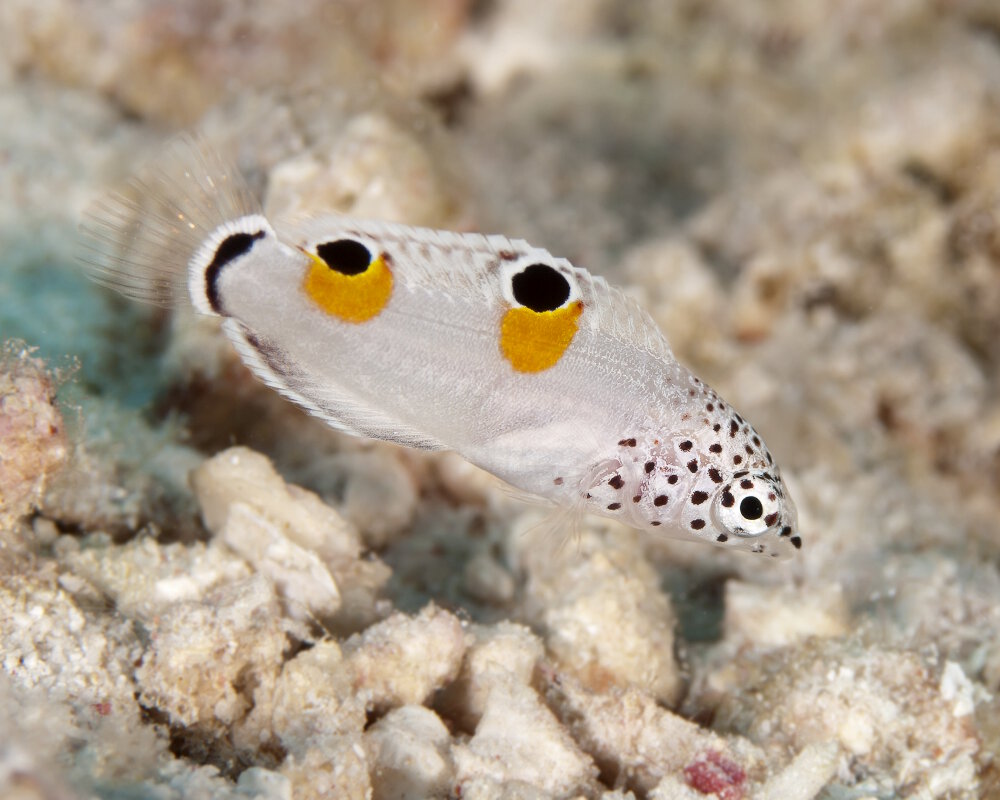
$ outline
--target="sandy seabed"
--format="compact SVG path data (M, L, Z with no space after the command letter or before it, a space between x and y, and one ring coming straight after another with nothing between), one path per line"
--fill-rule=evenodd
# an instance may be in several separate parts
M251 3L193 0L3 0L0 24L0 792L10 798L724 798L1000 798L1000 574L1000 5L983 0L673 2L607 0ZM156 153L175 132L197 128L241 165L272 216L327 210L458 230L496 231L528 240L623 285L652 313L680 357L756 424L780 462L798 507L804 548L789 562L649 536L595 518L554 555L540 513L452 454L423 454L332 433L254 380L210 321L130 304L86 283L77 264L76 222L89 199Z

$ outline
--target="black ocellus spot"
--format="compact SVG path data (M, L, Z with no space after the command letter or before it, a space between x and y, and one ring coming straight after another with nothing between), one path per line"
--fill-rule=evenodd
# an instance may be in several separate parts
M350 276L360 274L367 270L373 260L372 254L364 244L352 239L340 239L330 242L325 242L317 245L316 250L317 255L326 263L329 268L339 273Z
M561 306L570 298L570 285L565 276L548 264L537 263L528 266L512 278L511 283L513 298L521 305L537 312L553 311Z

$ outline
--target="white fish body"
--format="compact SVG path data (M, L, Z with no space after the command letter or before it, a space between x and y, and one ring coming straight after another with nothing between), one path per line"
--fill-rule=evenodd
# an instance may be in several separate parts
M96 280L136 299L165 304L188 298L200 312L223 316L223 328L242 358L259 378L340 431L426 449L451 449L514 486L563 506L616 518L636 527L782 557L801 546L793 505L773 459L755 431L728 404L678 362L650 317L618 289L544 250L505 237L445 232L330 214L275 228L264 218L236 172L198 142L182 138L162 165L94 206L82 226L91 249L90 272Z

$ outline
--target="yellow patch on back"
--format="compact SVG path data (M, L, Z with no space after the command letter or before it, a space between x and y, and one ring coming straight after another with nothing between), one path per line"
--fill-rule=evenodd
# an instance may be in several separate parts
M322 309L329 314L347 322L360 323L370 320L379 314L388 303L393 287L393 275L382 256L375 259L363 272L353 275L347 275L330 268L321 258L307 252L313 262L304 280L304 288L308 296Z
M578 321L583 309L583 302L576 301L564 307L549 311L538 312L526 307L511 308L505 313L501 325L501 352L516 371L529 373L545 371L555 365L569 346L578 328Z

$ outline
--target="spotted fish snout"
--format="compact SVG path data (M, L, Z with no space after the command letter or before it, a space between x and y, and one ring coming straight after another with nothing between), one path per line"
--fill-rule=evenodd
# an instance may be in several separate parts
M769 457L757 433L749 427L733 436L720 425L708 438L692 433L669 436L628 437L618 442L616 457L587 489L585 497L592 511L667 535L684 534L720 545L775 557L789 556L803 544L797 530L797 513L777 467Z
M801 547L801 539L796 531L796 512L779 475L768 472L734 474L734 480L724 485L718 493L712 508L713 521L721 531L715 541L726 542L730 537L748 542L753 552L766 552L765 541L784 540L797 550Z

